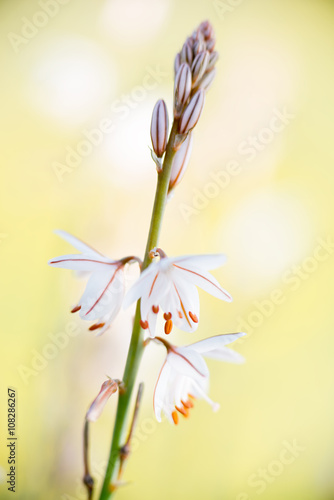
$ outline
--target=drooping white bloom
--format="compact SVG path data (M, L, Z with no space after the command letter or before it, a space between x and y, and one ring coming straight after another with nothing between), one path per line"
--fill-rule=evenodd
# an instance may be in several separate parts
M186 417L189 415L189 409L193 407L194 399L201 398L207 401L212 407L214 411L219 410L219 404L214 402L208 397L209 377L209 371L204 358L205 357L233 363L241 363L245 360L240 354L224 346L245 335L245 333L233 333L209 338L187 346L179 347L173 346L162 339L158 338L167 348L167 357L161 369L156 385L154 393L154 409L157 420L161 422L161 413L163 412L171 422L178 423L178 412Z
M81 311L78 313L83 320L96 321L89 329L92 330L98 330L101 335L109 326L121 308L125 292L124 264L138 259L134 257L129 257L119 260L112 260L106 257L70 234L64 231L56 231L57 234L67 241L82 253L80 254L70 254L54 258L47 263L52 266L69 269L90 274L86 288L77 306L71 312Z
M117 381L110 378L103 383L100 390L98 394L90 406L90 407L86 414L86 419L94 423L100 416L110 396L116 392L118 388L118 381Z
M143 271L139 278L127 294L124 301L124 308L141 298L141 324L143 328L147 328L151 337L155 337L155 325L160 306L164 312L165 326L165 333L169 334L174 323L178 328L191 333L197 329L199 318L199 297L196 285L217 298L230 302L232 298L220 285L217 281L208 271L222 265L226 260L224 255L194 255L169 258L160 248L152 250L151 254L155 257L159 256L160 260L151 264L147 269Z

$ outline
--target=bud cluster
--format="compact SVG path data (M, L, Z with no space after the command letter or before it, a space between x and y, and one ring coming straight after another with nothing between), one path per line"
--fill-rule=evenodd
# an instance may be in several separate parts
M176 152L173 162L169 192L181 179L187 166L191 153L192 141L188 136L197 124L203 109L206 92L210 87L216 75L215 65L218 59L218 53L214 51L215 43L215 38L212 26L208 20L201 23L191 36L187 38L180 52L176 55L174 63L175 78L174 85L174 119L178 121L178 134L174 142L173 147ZM163 100L159 100L154 107L151 125L151 136L153 149L152 156L159 172L162 168L162 157L166 150L168 139L168 116L166 104ZM184 141L187 143L182 148Z

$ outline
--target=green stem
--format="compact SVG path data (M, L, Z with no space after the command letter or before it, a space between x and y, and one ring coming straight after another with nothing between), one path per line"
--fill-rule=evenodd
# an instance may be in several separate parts
M124 442L131 397L144 348L143 343L143 338L144 334L140 324L140 300L137 304L132 335L123 377L124 391L120 391L116 416L109 458L101 493L100 500L109 500L115 492L117 487L115 483L118 473L120 461L120 450ZM172 164L175 153L173 147L178 128L178 121L174 120L167 147L162 170L158 175L158 180L150 227L142 269L142 271L148 267L151 261L149 253L158 243L166 202L171 172Z

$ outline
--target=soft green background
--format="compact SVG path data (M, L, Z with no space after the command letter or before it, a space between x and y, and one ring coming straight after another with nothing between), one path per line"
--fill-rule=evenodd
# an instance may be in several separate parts
M156 345L147 350L139 377L145 381L145 396L131 459L123 477L130 484L119 491L119 500L187 498L220 500L275 499L329 500L334 498L334 447L332 278L334 267L333 244L318 253L319 241L334 238L333 215L334 1L312 0L222 0L218 2L181 0L97 0L93 2L68 1L51 17L38 17L41 8L36 1L0 1L1 36L1 220L0 224L1 310L0 476L3 483L7 468L6 441L6 386L16 387L18 405L18 461L17 499L85 499L80 480L82 473L82 417L106 376L121 377L131 328L131 312L123 312L104 336L95 338L77 316L69 315L85 285L67 271L48 268L47 259L72 250L51 232L56 228L66 229L113 258L143 253L155 186L155 174L148 147L151 109L158 98L165 98L171 111L173 60L184 39L202 19L210 18L215 28L220 59L217 78L208 95L204 112L195 134L195 143L189 170L168 207L160 244L169 255L222 251L228 255L227 265L213 273L235 299L228 305L201 292L201 321L197 334L173 332L174 343L188 343L204 337L243 329L250 335L234 347L248 359L246 365L238 366L209 362L212 377L210 395L222 405L217 415L203 402L198 402L189 419L175 427L154 422L151 393L165 352ZM58 180L54 162L64 163L67 147L76 149L86 133L110 117L116 128ZM94 475L100 479L108 449L116 404L115 396L92 431L92 460ZM13 48L13 33L19 36L26 19L46 24ZM278 133L265 131L276 113L285 111L294 117ZM65 347L48 350L52 335L77 328ZM302 447L290 463L281 463L287 441ZM253 136L262 138L252 161L244 149ZM155 84L148 74L159 65L162 76ZM239 164L237 176L226 173L231 160ZM14 498L1 483L1 498ZM54 358L36 361L46 351ZM220 187L212 177L226 178Z

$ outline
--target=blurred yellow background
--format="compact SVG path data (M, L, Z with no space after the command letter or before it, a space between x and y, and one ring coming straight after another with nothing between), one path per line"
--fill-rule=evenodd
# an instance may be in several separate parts
M173 333L174 343L189 343L211 335L243 330L249 335L232 346L246 357L246 365L236 366L210 361L211 397L222 404L217 415L203 402L198 402L190 418L176 427L153 420L152 390L165 352L153 344L146 352L138 380L145 380L145 394L133 450L124 478L130 484L119 490L118 500L183 498L220 500L277 499L329 500L334 498L333 308L334 232L333 216L334 10L333 0L229 0L205 1L175 0L17 1L1 0L1 141L2 145L0 251L1 279L1 436L6 437L7 386L16 387L18 406L18 458L17 499L85 499L82 483L82 418L106 376L121 377L131 330L131 314L123 311L108 332L98 339L86 329L88 325L70 313L85 285L68 271L48 268L47 260L73 250L52 233L57 227L68 231L113 258L144 252L155 186L155 171L148 147L151 112L158 97L166 99L171 113L174 56L199 22L209 18L215 28L219 53L218 76L208 94L203 114L194 136L194 148L189 168L167 209L160 245L169 254L224 252L229 257L226 265L213 273L234 298L232 305L223 303L201 292L201 321L197 334ZM92 471L100 484L108 452L117 397L113 397L99 421L92 426ZM8 469L6 443L0 440L0 498L12 498L5 484Z

